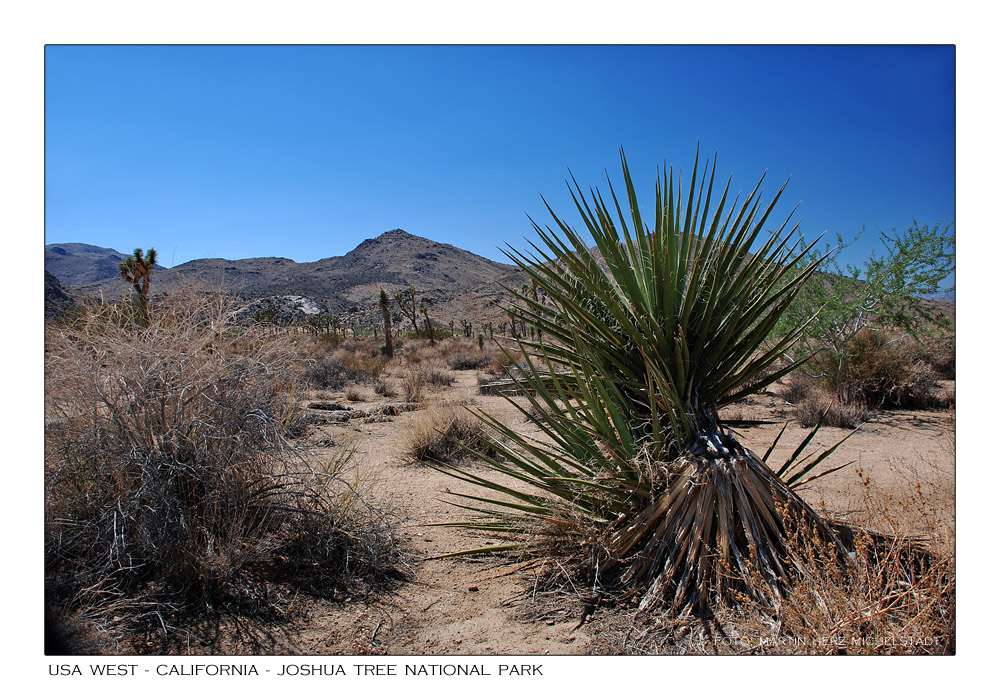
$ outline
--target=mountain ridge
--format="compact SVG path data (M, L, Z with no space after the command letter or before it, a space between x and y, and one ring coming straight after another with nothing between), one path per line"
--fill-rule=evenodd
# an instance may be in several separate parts
M426 303L434 323L447 326L449 322L467 319L480 322L504 317L499 307L507 295L500 285L518 286L528 278L514 265L493 261L450 244L437 242L397 228L364 240L348 253L301 264L284 257L267 257L233 260L222 258L197 259L169 268L159 268L153 277L153 292L193 282L249 300L297 294L315 300L335 315L372 315L380 287L393 294L412 286L417 290L418 303ZM75 287L90 295L114 298L132 291L118 277L117 263L125 256L117 251L84 244L52 244L46 246L45 269L56 276L62 284ZM95 265L95 258L102 258L106 265Z

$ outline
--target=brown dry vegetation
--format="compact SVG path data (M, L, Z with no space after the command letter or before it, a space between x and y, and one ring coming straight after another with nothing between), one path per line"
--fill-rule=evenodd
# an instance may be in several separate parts
M289 623L296 618L289 601L300 592L333 599L353 591L384 590L407 575L408 561L390 514L340 475L349 454L341 450L318 462L297 439L307 427L299 410L298 360L289 345L257 328L236 329L228 324L230 309L222 299L192 292L159 300L148 309L128 303L97 307L67 324L50 328L46 340L46 579L51 614L85 621L114 640L110 652L143 642L157 650L171 650L194 639L211 646L226 638L238 648L261 650L272 642L268 623ZM158 628L164 637L148 638ZM225 623L228 632L211 629Z
M951 383L931 387L936 399L917 409L866 408L866 415L839 422L862 427L831 459L852 465L809 485L801 494L816 509L850 526L851 565L843 567L822 543L802 535L793 552L807 564L778 607L747 600L718 610L713 618L636 613L628 601L599 601L568 569L567 544L554 528L550 556L526 563L511 557L433 557L501 542L493 535L434 525L466 518L448 492L470 489L420 461L468 460L457 445L480 449L483 425L473 412L481 410L512 426L528 427L504 397L480 392L479 383L498 380L513 361L492 343L481 351L472 337L406 341L388 362L378 354L377 340L359 339L332 344L246 330L226 332L224 303L183 305L146 329L138 329L109 310L46 331L46 534L48 591L62 621L71 622L77 648L95 653L120 652L356 654L783 654L954 653L954 409ZM786 420L792 422L774 455L779 464L807 430L796 424L805 402L823 403L818 388L792 378L727 410L729 419L775 422L741 429L745 444L762 455ZM847 433L835 424L820 429L814 448L830 447ZM125 519L140 520L145 539L125 534Z

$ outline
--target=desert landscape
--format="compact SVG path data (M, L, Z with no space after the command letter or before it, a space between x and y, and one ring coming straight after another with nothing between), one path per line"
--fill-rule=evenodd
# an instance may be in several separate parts
M476 505L530 503L546 494L505 472L503 450L553 444L541 385L532 385L529 360L543 347L563 346L532 312L559 305L539 296L531 266L504 265L394 229L341 258L300 265L282 260L200 261L164 271L149 259L150 299L118 268L143 257L65 244L46 247L46 570L52 653L121 654L464 655L769 654L954 654L955 406L953 330L917 344L885 326L877 330L895 341L866 338L866 379L890 377L878 396L842 398L807 373L779 371L791 356L768 363L777 376L721 407L719 419L733 438L787 478L804 464L815 481L802 480L794 491L823 522L843 528L843 557L831 542L788 545L797 573L782 579L776 600L745 597L738 591L770 585L750 569L732 573L735 593L711 607L639 604L642 593L595 575L578 553L607 535L581 540L554 510L521 536L488 514L489 530L470 528ZM927 301L937 318L954 319L954 304ZM785 525L789 541L811 530ZM74 286L62 285L49 271L72 277Z

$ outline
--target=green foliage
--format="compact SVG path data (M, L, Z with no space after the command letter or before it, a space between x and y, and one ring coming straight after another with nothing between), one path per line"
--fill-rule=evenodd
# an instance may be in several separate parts
M621 443L627 456L634 456L642 446L649 446L657 459L673 459L693 444L698 433L716 425L718 409L760 389L788 370L766 371L799 337L799 328L791 328L767 348L761 346L818 263L802 264L810 249L793 254L784 246L795 233L787 230L790 217L755 250L755 244L781 192L765 208L761 202L760 184L724 218L728 184L715 211L710 207L715 174L696 191L696 166L685 207L679 181L675 200L672 171L666 194L657 182L654 229L650 232L639 216L636 194L623 157L629 215L625 214L613 190L614 215L596 193L591 208L577 185L573 197L598 254L566 222L553 215L564 241L550 229L534 228L551 253L510 254L551 303L514 291L518 304L509 310L522 324L537 326L555 342L522 342L534 375L556 382L557 392L547 409L595 427L604 441ZM558 408L567 401L585 407L579 410Z
M842 401L849 401L847 382L854 338L864 330L873 327L893 330L921 340L950 325L948 319L936 312L921 297L954 290L954 286L945 286L944 282L955 270L955 238L950 226L936 225L932 228L914 223L904 234L879 232L883 252L874 251L863 266L842 265L837 261L842 252L857 240L846 242L838 234L836 247L829 246L821 253L814 250L807 253L802 263L816 265L819 273L808 280L773 331L777 338L794 327L804 326L803 342L792 348L791 354L797 361L813 356L809 371L829 377ZM796 248L803 250L805 245L801 240Z
M536 429L527 431L490 421L502 439L491 445L502 458L478 455L504 478L450 468L460 478L498 493L498 498L469 496L480 518L465 525L506 533L537 534L541 525L572 532L573 548L591 579L642 591L644 605L672 604L686 609L703 608L735 586L736 576L758 577L766 588L753 594L776 594L790 567L784 545L787 515L803 519L830 541L835 539L818 518L763 462L721 429L717 410L767 385L797 365L769 370L798 339L802 328L791 328L765 348L764 342L819 263L806 261L810 248L795 252L787 245L795 231L787 218L774 234L759 235L781 192L769 203L762 202L761 181L745 199L726 209L729 183L713 209L714 172L698 181L697 160L687 191L671 170L665 186L658 178L652 230L643 221L624 154L622 164L627 198L624 208L612 188L609 205L593 190L589 202L575 181L569 190L597 252L591 250L586 239L550 209L557 230L532 223L546 250L535 246L532 253L507 252L532 281L508 310L512 328L536 327L547 340L519 340L525 358L509 376L526 398L527 407L513 402ZM830 453L810 462L782 472L798 480Z

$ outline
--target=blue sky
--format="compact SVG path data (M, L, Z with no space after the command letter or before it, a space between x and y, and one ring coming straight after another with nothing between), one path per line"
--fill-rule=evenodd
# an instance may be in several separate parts
M656 169L666 163L689 173L699 141L703 159L717 151L720 174L734 176L734 188L749 191L766 168L766 195L792 177L774 217L777 224L798 202L804 236L867 233L844 257L857 262L877 246L877 228L903 230L914 220L931 225L955 220L955 52L953 46L455 46L150 47L48 46L45 53L46 161L46 243L84 242L124 251L155 245L165 266L203 257L281 256L303 262L346 253L363 240L395 227L502 261L498 247L532 235L526 214L543 223L547 218L540 195L575 223L564 182L570 169L580 184L606 187L605 170L619 183L618 149L623 146L638 187L651 198Z

